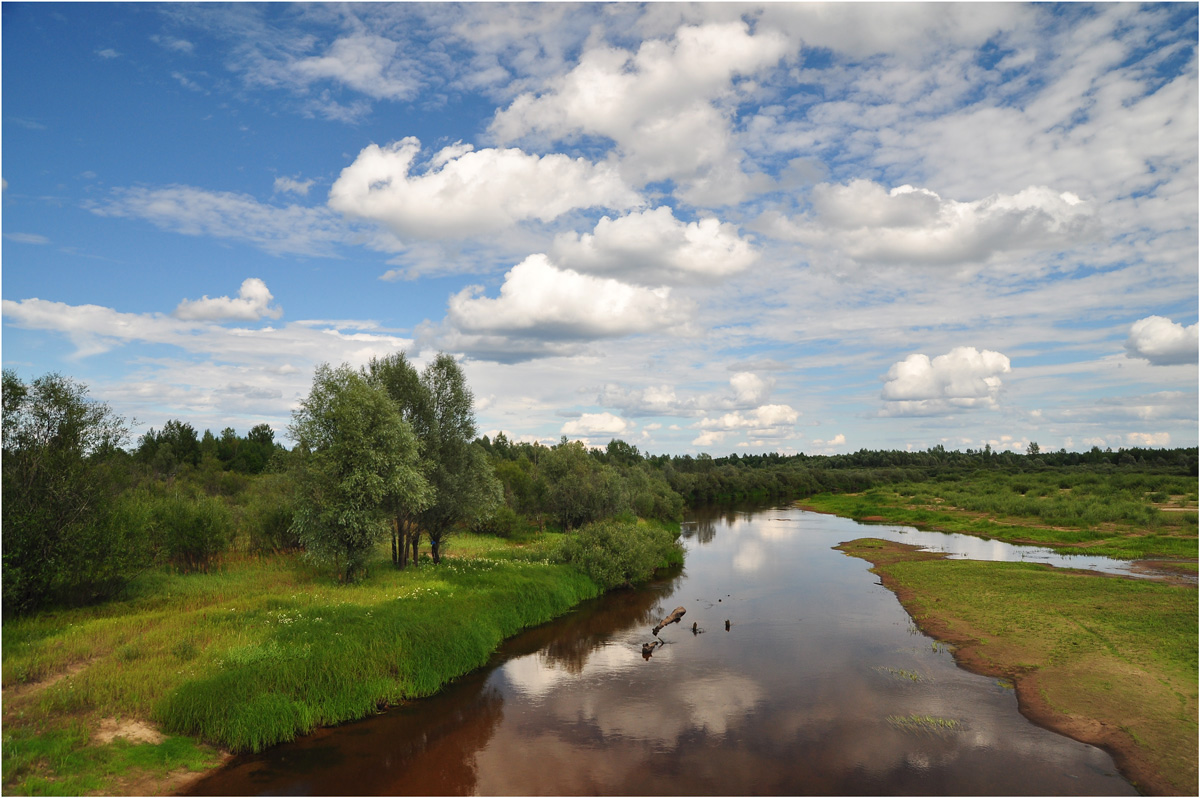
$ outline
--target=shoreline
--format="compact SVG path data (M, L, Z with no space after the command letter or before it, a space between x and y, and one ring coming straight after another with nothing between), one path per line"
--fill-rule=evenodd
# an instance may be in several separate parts
M1157 795L1178 795L1195 794L1195 785L1190 789L1181 789L1148 757L1144 748L1114 719L1062 712L1045 695L1047 676L1055 673L1056 665L1023 664L1008 660L995 639L980 640L981 635L959 629L964 624L955 609L930 609L928 600L933 594L898 577L892 570L896 563L952 563L943 552L921 551L919 546L866 538L842 543L836 549L868 561L884 586L893 592L919 629L925 634L951 646L955 662L964 669L984 676L1006 678L1013 682L1020 712L1032 723L1084 743L1097 746L1109 753L1120 771L1140 792ZM1060 569L1063 573L1101 580L1133 581L1123 577ZM941 598L934 598L932 603L941 605Z

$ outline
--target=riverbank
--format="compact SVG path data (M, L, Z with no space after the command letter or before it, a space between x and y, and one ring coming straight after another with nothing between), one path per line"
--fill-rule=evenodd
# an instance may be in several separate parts
M970 474L950 481L931 480L876 487L861 493L825 493L811 496L796 505L802 509L838 515L862 522L893 523L935 531L960 533L1015 544L1043 546L1065 554L1089 554L1129 560L1165 560L1194 575L1200 550L1197 503L1194 495L1176 495L1114 486L1112 494L1105 493L1106 485L1094 476L1095 481L1076 484L1064 476L1049 473L1041 475Z
M1035 723L1109 751L1124 775L1145 793L1168 795L1197 794L1197 588L1055 569L1043 565L948 560L943 553L921 552L915 546L864 538L837 547L849 555L866 559L924 632L955 647L956 662L974 672L1010 679L1014 683L1021 711Z
M3 790L5 794L169 794L227 760L230 751L257 750L324 726L367 716L381 707L433 694L448 682L484 664L500 642L521 630L547 621L602 592L581 570L554 560L562 535L548 533L517 542L487 536L459 535L442 563L396 571L382 549L367 581L339 587L326 574L294 556L233 560L214 573L182 575L163 570L142 577L128 598L91 608L45 613L3 624Z

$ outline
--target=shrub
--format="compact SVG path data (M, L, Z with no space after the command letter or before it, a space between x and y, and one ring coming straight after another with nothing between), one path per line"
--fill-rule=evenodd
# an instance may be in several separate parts
M233 525L230 511L221 500L206 496L188 497L177 495L160 499L153 512L161 545L169 561L183 571L208 570L214 559L228 548L233 536Z
M656 568L682 562L682 548L678 542L676 533L664 526L611 519L588 524L565 538L558 554L561 561L573 564L585 573L604 590L645 582L651 578Z

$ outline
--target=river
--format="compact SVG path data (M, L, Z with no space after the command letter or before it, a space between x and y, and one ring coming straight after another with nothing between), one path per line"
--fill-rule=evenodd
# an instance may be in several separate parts
M891 592L881 586L867 563L831 549L840 542L869 535L941 547L963 555L960 539L882 524L865 527L847 519L784 508L698 513L685 526L686 566L645 588L610 594L505 643L487 666L457 681L438 695L256 754L241 756L193 788L195 795L745 795L749 794L898 795L1137 795L1105 752L1034 726L1019 714L1012 685L958 669L948 649L919 632ZM687 609L683 621L660 632L664 644L645 658L641 645L654 640L650 628L678 605ZM1012 560L1027 553L989 545L969 555Z

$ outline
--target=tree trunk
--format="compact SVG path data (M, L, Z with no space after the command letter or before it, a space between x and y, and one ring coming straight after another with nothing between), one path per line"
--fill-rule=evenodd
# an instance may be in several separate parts
M399 519L392 519L391 544L391 554L394 567L401 568L398 546L399 530Z
M685 607L677 607L672 613L658 623L653 629L653 633L656 637L662 628L670 624L679 622L686 611Z
M430 539L432 560L435 565L440 564L440 537L435 537L430 534Z

